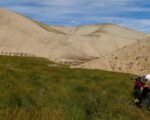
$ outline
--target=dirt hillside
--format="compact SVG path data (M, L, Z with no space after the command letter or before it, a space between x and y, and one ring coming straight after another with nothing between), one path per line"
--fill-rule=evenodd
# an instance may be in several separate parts
M111 54L109 54L105 56L87 63L80 65L76 66L72 66L72 67L77 68L97 69L107 70L112 71L124 72L138 74L143 74L150 73L150 39L148 40L142 41L134 43L130 45L124 47Z
M98 58L115 51L127 45L129 45L141 40L147 39L148 35L138 32L116 25L111 24L93 25L74 27L51 26L45 25L41 23L28 19L28 18L11 11L4 9L0 9L0 54L7 55L30 56L34 56L47 58L53 61L64 63L73 64L77 64Z

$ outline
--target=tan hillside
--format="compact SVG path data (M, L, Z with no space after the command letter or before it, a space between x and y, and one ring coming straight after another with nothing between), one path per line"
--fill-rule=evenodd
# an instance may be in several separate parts
M135 43L124 47L111 54L107 55L103 57L81 65L75 66L73 67L76 68L82 68L95 69L99 69L113 71L124 72L138 74L143 74L150 73L150 39L148 40L137 42Z
M74 27L51 26L46 25L36 22L16 13L4 9L0 9L0 53L6 55L15 55L44 57L57 62L69 63L74 64L87 61L92 60L96 58L101 57L114 51L127 45L132 44L138 41L138 40L142 40L147 39L148 35L138 32L116 25L109 24L84 26Z

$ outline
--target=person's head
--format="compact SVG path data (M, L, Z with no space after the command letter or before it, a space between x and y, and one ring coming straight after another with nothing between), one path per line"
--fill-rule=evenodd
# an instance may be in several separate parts
M144 79L146 80L144 81L150 82L150 74L146 74L148 75L145 75Z

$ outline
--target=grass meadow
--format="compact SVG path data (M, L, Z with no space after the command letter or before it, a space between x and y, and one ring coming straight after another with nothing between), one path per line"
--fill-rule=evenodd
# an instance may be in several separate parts
M0 56L0 120L148 120L150 117L150 113L147 112L146 108L141 109L137 108L133 105L133 99L131 93L133 87L133 83L129 78L133 75L97 70L71 69L68 67L63 65L55 64L45 59L41 58L20 57L16 57Z

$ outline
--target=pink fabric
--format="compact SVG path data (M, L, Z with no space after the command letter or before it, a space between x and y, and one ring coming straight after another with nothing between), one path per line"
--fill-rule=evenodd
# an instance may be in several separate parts
M139 88L144 87L144 85L140 80L136 80L135 83L135 87L141 89Z

